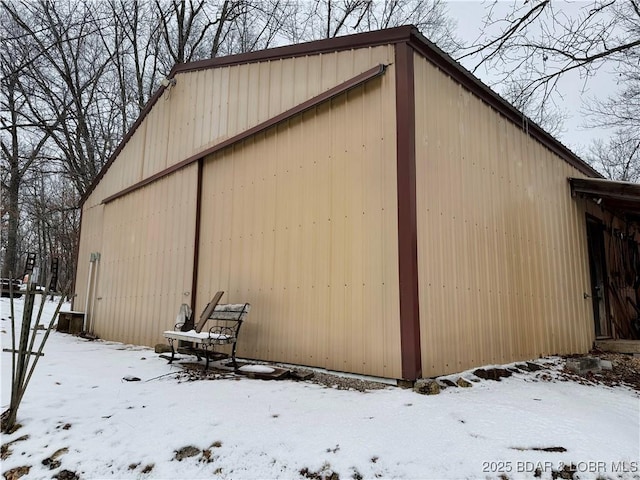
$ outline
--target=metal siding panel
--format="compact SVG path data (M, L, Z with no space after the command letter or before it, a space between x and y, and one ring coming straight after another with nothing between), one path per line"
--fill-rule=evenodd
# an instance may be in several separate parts
M229 82L229 68L213 70L213 81L212 85L213 91L213 104L210 134L208 140L208 144L215 144L215 139L222 138L227 130L227 112L228 106L227 102L228 98L227 94Z
M205 118L209 113L210 94L205 89L206 78L209 72L205 70L197 72L194 79L194 85L190 92L190 105L195 105L196 107L193 111L193 115L188 119L188 123L191 135L191 144L194 151L198 149L203 145L207 143L209 139L203 138L203 131L207 126L207 122Z
M322 82L322 91L327 90L338 83L338 55L334 53L320 55L320 59L322 67L322 74L321 78Z
M283 111L281 104L282 91L283 79L282 81L283 73L282 74L283 66L283 60L279 60L277 61L269 62L269 96L268 94L269 102L269 117L272 117Z
M421 339L424 376L441 375L484 364L503 363L550 354L586 351L589 346L589 311L582 298L582 285L589 280L584 264L585 251L582 212L570 195L566 178L579 173L563 161L423 59L416 54L416 145L417 153L419 274L421 315Z
M96 333L103 338L131 343L150 345L163 341L161 332L172 327L180 304L184 302L183 293L191 290L191 266L193 262L193 249L195 197L196 167L195 165L106 205L104 215L103 246L98 293L100 307L96 319ZM176 283L166 295L162 295L165 278ZM172 245L168 253L165 245Z
M166 93L164 102L168 111L164 113L169 116L167 155L164 163L157 163L159 168L154 173L163 169L182 160L186 155L192 151L190 142L187 142L185 125L188 115L193 115L197 109L190 105L189 96L193 82L192 79L198 72L194 72L177 78L177 84Z
M240 65L176 74L176 85L167 89L144 119L96 188L102 191L99 201L157 173L204 149L260 123L346 80L378 63L390 64L393 60L393 46L379 47Z
M93 252L100 252L102 248L102 239L101 230L104 209L102 205L88 206L89 200L82 210L82 228L77 261L75 285L75 294L77 295L73 300L73 310L84 311L85 307L87 292L90 254Z
M257 305L278 320L248 329L246 353L267 358L286 356L293 343L297 362L399 377L396 220L394 79L389 74L348 95L353 104L324 105L304 116L304 121L270 131L230 151L245 163L238 172L234 162L221 162L215 178L204 172L214 191L203 194L202 227L209 235L202 245L197 307L201 309L215 289L230 286L229 295L258 296ZM393 64L393 46L380 47L178 74L176 83L153 107L86 202L79 258L98 250L103 254L100 275L97 328L103 338L151 344L160 340L160 330L173 326L173 311L189 297L182 294L191 289L191 259L195 216L194 187L195 166L158 181L102 207L101 200L199 151L328 89L378 63ZM82 302L87 277L78 266L78 302ZM301 321L302 334L286 322ZM360 230L374 232L365 241ZM303 272L297 268L300 263L310 264ZM374 186L360 185L365 177ZM337 332L326 329L334 321ZM328 120L335 114L338 127ZM308 258L309 251L323 253ZM314 315L305 316L310 305ZM294 164L299 169L286 172ZM353 138L347 133L355 127Z
M231 107L235 106L231 111L235 111L237 117L236 120L236 127L233 133L237 133L246 130L250 125L248 112L250 107L249 101L249 97L251 94L251 90L257 87L255 84L251 85L250 82L250 71L259 69L259 65L243 65L236 67L238 70L238 78L236 98L231 97L232 102Z
M391 75L386 76L357 89L345 96L241 144L206 159L203 177L203 215L213 216L202 224L198 288L198 310L202 309L207 298L219 289L231 291L225 302L250 301L253 307L239 346L240 355L397 378L401 375L399 339L397 276L397 243L394 140L394 108ZM224 281L212 286L204 267L225 272ZM212 208L212 199L232 186L234 200L213 202L221 208ZM219 255L205 247L219 238ZM224 229L222 237L216 228Z
M257 118L254 120L255 124L259 123L259 119L267 119L272 116L269 111L270 105L271 73L271 62L263 62L259 64L257 71L258 79L251 83L254 85L251 92L255 92L256 98L252 103L255 107L251 110L255 110L257 114Z

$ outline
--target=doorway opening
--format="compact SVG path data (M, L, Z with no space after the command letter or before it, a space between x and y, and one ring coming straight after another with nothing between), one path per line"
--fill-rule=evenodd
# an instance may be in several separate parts
M598 218L587 215L586 219L589 265L591 284L591 297L593 309L594 322L596 337L608 337L611 335L608 311L606 275L607 270L606 266L604 236L604 225Z

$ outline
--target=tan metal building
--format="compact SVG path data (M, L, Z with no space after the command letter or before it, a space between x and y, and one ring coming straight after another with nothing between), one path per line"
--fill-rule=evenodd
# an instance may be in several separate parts
M89 327L102 338L149 346L163 341L162 331L172 328L180 303L189 303L198 314L217 290L225 290L225 302L251 302L252 310L238 344L240 356L406 380L451 373L484 364L503 363L545 355L588 351L597 335L617 335L609 301L592 301L592 264L604 265L605 231L616 227L635 240L633 216L640 214L638 186L601 180L599 174L426 40L414 27L408 26L175 66L169 84L156 93L83 200L81 235L74 310L85 310ZM588 230L600 240L587 242ZM603 188L597 196L589 188Z

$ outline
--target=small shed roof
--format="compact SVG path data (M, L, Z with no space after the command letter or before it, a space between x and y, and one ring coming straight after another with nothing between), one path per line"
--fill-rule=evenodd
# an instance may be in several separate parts
M616 181L604 179L588 178L570 178L569 180L571 187L572 195L579 195L591 197L599 204L610 210L615 212L629 219L640 221L640 184L622 181Z

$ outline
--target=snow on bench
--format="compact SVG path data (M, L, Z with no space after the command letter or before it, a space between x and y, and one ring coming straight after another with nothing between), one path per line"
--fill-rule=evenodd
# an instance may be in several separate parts
M164 331L163 335L168 341L171 348L171 356L169 363L173 362L177 348L174 342L190 342L192 347L179 347L180 353L188 353L196 355L199 360L202 355L206 358L205 370L208 368L210 357L215 355L214 346L219 345L232 345L231 357L234 368L237 368L236 357L236 346L240 328L250 310L250 304L215 304L216 296L213 301L206 307L196 329L182 331L183 323L176 324L173 330ZM214 325L207 330L202 329L208 321L215 321Z

